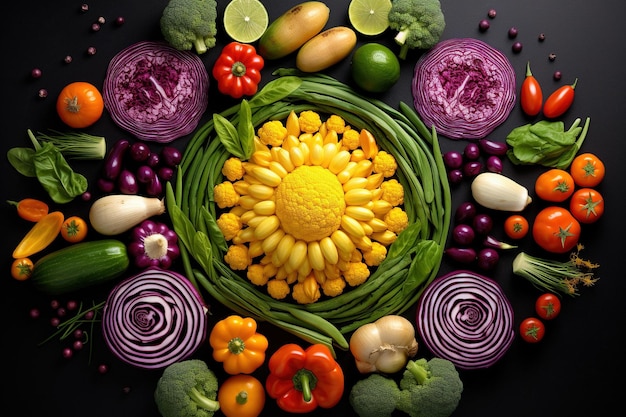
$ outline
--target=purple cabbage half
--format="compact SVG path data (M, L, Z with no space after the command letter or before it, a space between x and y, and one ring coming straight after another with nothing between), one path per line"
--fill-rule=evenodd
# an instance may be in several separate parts
M415 108L427 126L434 126L438 133L451 139L480 139L485 137L506 120L516 103L516 83L515 72L509 60L504 54L482 41L471 38L455 38L439 42L417 61L412 82L412 90Z
M416 316L416 330L426 347L433 355L452 361L458 368L467 370L491 367L507 352L515 337L513 309L508 299L496 281L470 271L458 270L437 278L426 289L419 299Z
M103 87L103 98L105 106L114 121L118 126L142 140L166 143L193 132L197 126L208 105L209 75L202 61L197 55L187 51L179 51L162 42L141 41L122 50L112 58L108 67Z
M162 369L171 364L189 358L205 340L208 326L207 309L199 294L187 278L178 273L156 267L150 267L142 272L117 284L109 294L103 310L102 327L105 342L112 353L125 362L136 367L146 369Z

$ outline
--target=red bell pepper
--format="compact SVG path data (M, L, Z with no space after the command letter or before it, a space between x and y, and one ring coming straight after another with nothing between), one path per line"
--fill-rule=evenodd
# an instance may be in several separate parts
M269 372L266 382L266 389L269 396L277 401L277 405L283 410L292 413L309 413L318 407L325 408L331 408L338 404L342 397L344 389L344 375L340 366L335 360L330 350L323 344L314 344L304 350L296 344L286 344L279 348L271 357L268 364Z
M224 47L220 55L217 59L213 67L212 74L217 81L219 91L223 94L229 95L234 98L240 98L245 95L249 96L253 95L257 92L259 83L261 79L261 71L264 66L264 59L256 53L255 47L249 44L245 44L236 42L231 42Z

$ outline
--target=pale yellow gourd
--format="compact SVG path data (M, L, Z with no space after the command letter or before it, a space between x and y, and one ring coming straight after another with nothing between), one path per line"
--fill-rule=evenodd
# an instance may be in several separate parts
M523 210L532 202L532 198L529 196L528 189L506 176L502 174L490 172L483 172L476 176L472 182L471 187L472 195L476 202L485 207L491 209L504 211L519 212Z
M95 201L90 208L89 217L92 228L103 235L111 236L120 234L137 225L148 218L165 213L165 205L163 200L155 197L147 197L136 195L115 194L102 197Z

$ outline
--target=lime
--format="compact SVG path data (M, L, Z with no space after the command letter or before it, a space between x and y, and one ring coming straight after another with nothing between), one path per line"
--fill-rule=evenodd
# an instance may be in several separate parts
M351 0L348 10L349 21L355 30L360 33L367 36L374 36L383 33L389 26L388 15L392 5L391 0Z
M224 28L227 34L235 41L243 43L251 43L259 39L268 27L269 21L267 10L260 0L231 0L225 8L223 18Z
M364 90L376 93L387 91L397 82L400 76L400 64L398 58L392 50L382 44L376 43L366 43L356 49L352 57L351 66L351 75L356 84Z

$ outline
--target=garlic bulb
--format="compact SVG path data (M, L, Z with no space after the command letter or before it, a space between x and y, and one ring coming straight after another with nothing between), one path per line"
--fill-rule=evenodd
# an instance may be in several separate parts
M165 205L163 200L155 197L154 198L135 195L115 194L101 197L92 204L89 214L90 223L94 229L101 234L109 236L120 234L139 224L143 221L153 216L159 215L165 212Z
M526 188L508 177L502 174L491 172L483 172L476 176L471 185L472 196L479 204L487 208L497 210L518 212L522 210L533 201Z

